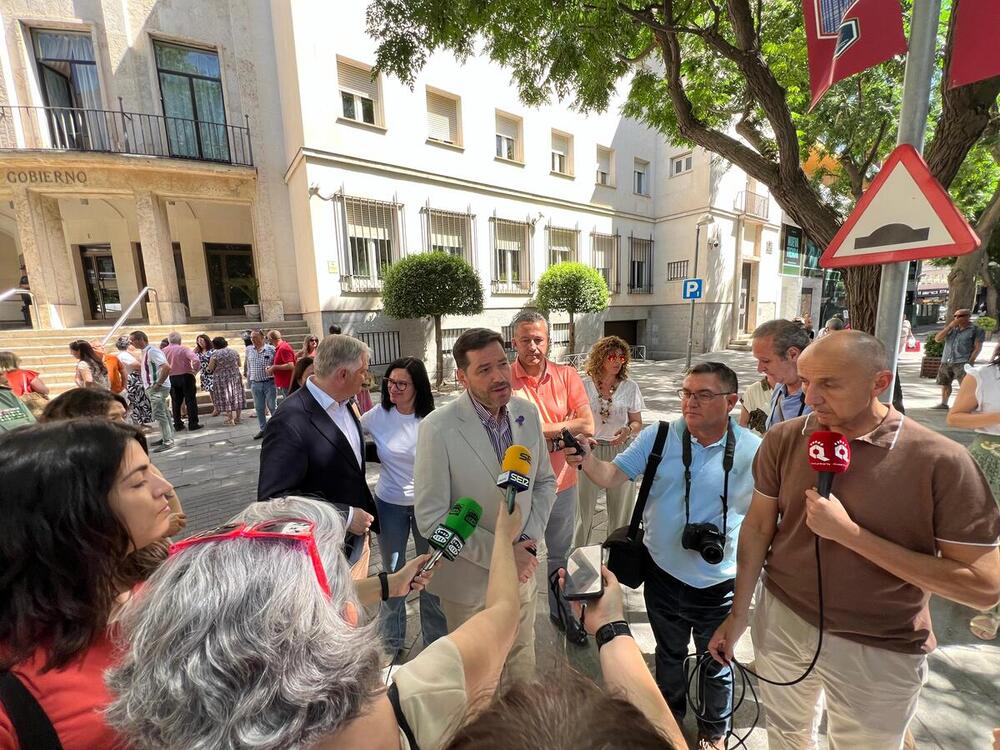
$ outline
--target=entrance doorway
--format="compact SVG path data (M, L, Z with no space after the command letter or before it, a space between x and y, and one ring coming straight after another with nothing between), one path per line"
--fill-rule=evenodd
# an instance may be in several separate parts
M604 324L604 336L612 335L620 337L632 346L637 345L638 341L637 320L625 320L621 321L606 321Z
M91 319L98 320L117 318L121 313L122 307L115 268L110 245L80 246L82 267L89 304Z
M749 333L751 323L750 308L751 288L753 272L753 267L751 263L743 262L742 267L739 298L739 311L738 330L742 333Z
M244 315L244 305L258 304L258 287L254 269L252 246L239 244L206 243L205 247L212 305L214 315Z

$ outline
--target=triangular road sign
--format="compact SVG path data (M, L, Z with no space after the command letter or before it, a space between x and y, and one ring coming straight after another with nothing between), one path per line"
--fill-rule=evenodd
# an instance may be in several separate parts
M930 173L927 164L913 146L904 144L894 150L821 257L820 266L830 268L887 263L961 255L971 252L979 246L980 240L954 204L947 192Z

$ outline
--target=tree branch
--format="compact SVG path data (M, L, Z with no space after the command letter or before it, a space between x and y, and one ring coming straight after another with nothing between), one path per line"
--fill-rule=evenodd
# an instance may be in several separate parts
M861 197L863 193L864 177L865 171L857 164L849 150L846 147L837 157L847 177L850 184L852 196L857 200Z
M624 63L633 64L638 63L645 59L656 47L656 41L654 39L641 51L636 56L617 55L619 60Z
M859 168L863 175L866 174L876 159L883 140L888 129L889 123L888 119L883 119L880 125L878 133L870 149Z

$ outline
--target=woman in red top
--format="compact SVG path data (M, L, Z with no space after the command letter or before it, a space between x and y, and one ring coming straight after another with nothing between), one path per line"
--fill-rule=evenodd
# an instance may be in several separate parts
M135 581L122 579L131 552L148 546L167 532L172 508L166 500L173 487L153 470L148 458L145 437L136 427L99 419L79 419L32 426L7 433L0 438L0 516L6 522L0 543L0 670L10 670L38 703L55 730L64 750L90 750L117 746L118 736L104 723L102 711L109 701L102 676L113 658L107 631L121 601ZM31 750L20 743L6 707L0 704L0 750Z
M37 393L43 396L48 397L49 389L39 376L38 372L21 368L18 357L11 351L0 351L0 369L5 375L14 394L20 397L27 393Z

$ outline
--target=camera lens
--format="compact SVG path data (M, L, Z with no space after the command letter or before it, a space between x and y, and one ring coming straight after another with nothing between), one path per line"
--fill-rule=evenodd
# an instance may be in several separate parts
M723 547L716 543L711 541L703 543L701 550L701 554L704 560L709 563L715 565L722 562L724 555Z

